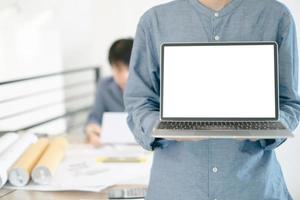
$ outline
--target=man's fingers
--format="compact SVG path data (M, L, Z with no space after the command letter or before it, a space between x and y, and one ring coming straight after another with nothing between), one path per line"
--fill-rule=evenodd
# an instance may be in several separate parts
M100 135L101 129L99 125L94 123L90 124L88 124L85 130L85 132L89 134L92 133L97 133L95 134Z
M94 141L91 141L90 145L91 144L95 147L97 148L101 146L101 145L100 141L92 140Z
M95 130L98 134L99 136L101 132L101 128L99 126L95 126L94 128L94 132Z
M87 142L95 147L100 147L101 145L100 137L97 133L93 132L87 132Z
M89 143L93 145L95 147L100 147L101 146L100 137L99 137L95 135L95 136L90 137L89 139Z

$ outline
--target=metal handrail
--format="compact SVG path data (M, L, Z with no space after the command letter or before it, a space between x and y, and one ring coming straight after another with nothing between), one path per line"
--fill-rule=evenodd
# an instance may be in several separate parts
M93 71L94 75L95 85L97 83L100 77L100 67L93 66L95 67L86 67L52 73L35 76L17 79L0 82L0 87L6 85L15 84L19 84L28 81L34 80L43 79L56 76L64 76L68 75L82 72L87 71ZM15 130L0 130L0 134L10 132L16 132L28 130L54 121L59 119L64 118L78 114L89 110L91 106L87 106L80 108L75 109L77 110L68 111L63 114L51 117L45 120L37 122ZM41 91L34 92L4 99L0 100L0 104L14 101L27 98L44 94L46 94L60 90L64 90L68 89L82 86L82 84L90 84L93 82L85 80L86 81L81 81L77 83L74 83L62 86ZM84 93L78 95L66 98L64 102L52 102L51 105L47 104L48 105L37 106L36 108L32 108L27 110L18 112L21 115L25 113L28 113L42 109L46 106L56 105L57 104L84 98L94 95L91 93ZM0 117L0 121L11 117L15 117L17 115L14 113L6 116Z
M0 86L14 83L22 82L39 79L55 76L61 75L65 75L79 72L91 70L95 70L96 80L98 80L100 75L100 68L95 66L93 67L89 67L79 68L71 70L67 70L59 72L52 73L35 76L18 79L11 80L7 81L0 82Z

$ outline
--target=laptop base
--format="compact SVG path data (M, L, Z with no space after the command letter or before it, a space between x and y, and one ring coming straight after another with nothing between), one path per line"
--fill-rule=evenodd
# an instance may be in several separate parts
M152 135L152 136L156 138L175 139L272 139L287 138L291 138L295 136L292 133L287 130L262 130L264 131L258 130L220 130L214 131L216 130L173 130L159 129L155 129Z

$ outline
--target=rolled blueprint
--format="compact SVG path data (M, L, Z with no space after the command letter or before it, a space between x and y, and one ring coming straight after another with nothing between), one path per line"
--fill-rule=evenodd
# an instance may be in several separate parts
M0 155L0 188L2 188L5 183L6 183L8 178L8 174L7 174L9 169L16 161L25 151L29 146L37 141L37 137L33 134L23 134L11 145Z
M43 139L39 139L36 143L31 145L18 160L11 169L10 168L8 175L9 173L8 179L11 184L19 187L24 186L29 182L31 173L34 167L37 163L45 151L49 143L49 140L45 138L41 138Z
M49 184L56 170L64 156L68 145L66 138L62 137L57 137L51 141L48 147L43 155L37 164L34 168L31 175L34 182L38 184Z
M8 133L6 134L1 137L0 138L0 156L2 152L6 150L9 146L17 140L19 136L17 135L19 134L13 133Z

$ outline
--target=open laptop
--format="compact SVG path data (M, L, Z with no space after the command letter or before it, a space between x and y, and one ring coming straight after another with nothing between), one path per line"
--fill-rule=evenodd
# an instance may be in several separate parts
M264 139L293 137L293 135L279 120L278 62L278 45L274 42L248 42L244 43L164 43L161 47L161 86L160 123L154 128L153 137L174 139L187 138L221 138Z

